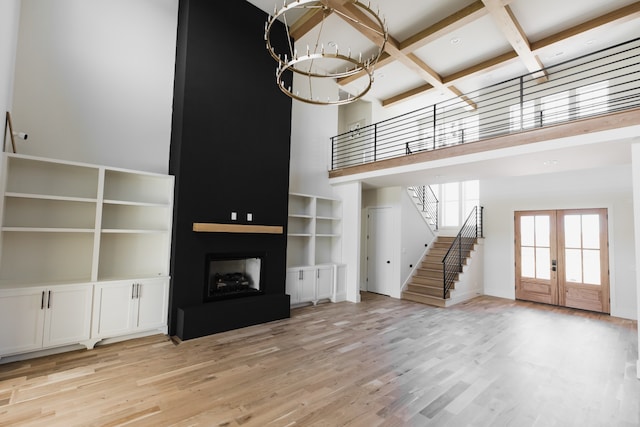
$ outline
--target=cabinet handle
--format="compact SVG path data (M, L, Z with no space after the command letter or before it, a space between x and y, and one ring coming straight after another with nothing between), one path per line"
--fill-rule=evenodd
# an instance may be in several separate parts
M140 283L136 284L136 298L139 299L140 297L140 284L138 284Z
M315 271L317 272L317 277L319 280L320 276L319 269Z
M44 305L45 291L42 291L41 300L41 310L45 309L44 308Z
M136 283L132 284L132 289L131 298L134 299L135 299L135 292L136 284L134 284Z
M299 270L299 280L303 280L304 272L303 270Z
M49 309L51 306L51 292L49 289L48 293L47 308Z

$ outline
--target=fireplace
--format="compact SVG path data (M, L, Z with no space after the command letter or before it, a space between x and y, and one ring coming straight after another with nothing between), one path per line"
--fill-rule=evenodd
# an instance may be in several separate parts
M210 253L206 255L205 269L204 302L224 299L256 295L264 293L262 281L264 277L265 253Z

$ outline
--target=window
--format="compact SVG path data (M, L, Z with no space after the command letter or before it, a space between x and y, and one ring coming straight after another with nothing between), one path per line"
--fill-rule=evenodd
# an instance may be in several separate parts
M576 89L576 95L578 110L578 117L582 117L600 114L607 112L609 108L609 81L603 81Z
M565 122L569 120L569 92L565 91L560 93L543 97L541 101L542 111L542 124L546 125L559 122Z
M472 209L479 204L479 180L449 183L436 186L431 186L433 190L440 202L440 209L441 227L461 227Z
M523 102L521 111L520 104L514 105L510 107L510 131L514 132L535 127L535 102L532 100Z

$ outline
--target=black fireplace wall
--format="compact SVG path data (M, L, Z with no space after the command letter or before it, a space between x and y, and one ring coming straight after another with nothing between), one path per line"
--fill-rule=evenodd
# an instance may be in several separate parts
M286 233L291 119L291 100L279 91L274 80L276 64L265 49L263 34L267 15L246 1L180 0L179 11L170 170L176 177L174 220L171 260L171 282L169 333L185 339L289 316L289 301L285 291L286 255L286 234L194 233L192 227L194 222L283 225ZM244 298L231 302L202 302L206 253L238 253L247 251L265 252L264 281L264 295ZM279 45L286 46L286 35L283 28L278 28ZM231 212L237 212L237 221L231 221ZM253 221L247 221L247 213L252 213Z

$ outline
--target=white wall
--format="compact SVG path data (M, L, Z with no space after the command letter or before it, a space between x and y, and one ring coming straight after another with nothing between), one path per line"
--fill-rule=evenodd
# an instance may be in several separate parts
M630 165L611 168L595 169L573 172L480 181L481 203L484 207L485 260L484 289L486 294L511 299L515 298L514 241L514 212L521 210L581 208L608 208L609 220L609 251L612 317L637 318L633 203L631 169Z
M16 67L15 90L13 100L13 116L15 128L29 134L28 141L17 146L19 153L66 159L164 173L168 172L168 165L173 96L178 0L22 0Z
M330 197L337 196L328 181L328 172L331 159L331 145L330 138L336 134L338 123L338 106L320 106L293 101L292 108L291 142L290 179L290 192Z
M636 143L632 145L632 169L633 189L634 221L635 230L634 234L635 238L635 265L640 265L640 143ZM636 275L635 285L637 292L636 298L638 309L638 319L640 319L640 276ZM636 373L638 378L640 379L640 356L637 361L637 369ZM638 328L638 354L640 354L640 328Z
M0 115L2 122L2 130L5 131L5 111L11 112L11 108L13 92L15 61L17 45L20 4L20 0L4 0L0 2ZM9 135L7 134L6 142L9 143Z

